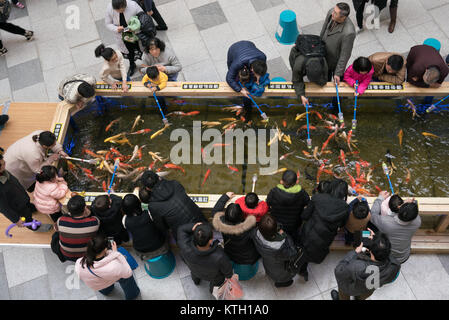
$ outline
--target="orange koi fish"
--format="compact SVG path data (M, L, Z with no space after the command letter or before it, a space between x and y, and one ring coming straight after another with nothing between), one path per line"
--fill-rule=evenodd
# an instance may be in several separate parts
M209 168L206 173L202 184L201 186L202 188L205 183L211 172L211 171Z
M285 120L284 118L282 123L284 128L288 127L287 126L287 123L286 118Z
M316 127L311 125L309 125L309 130L316 130ZM307 125L303 125L303 126L298 129L300 130L307 129Z
M339 119L336 117L338 116L336 116L332 114L328 114L327 116L332 119L335 120Z
M233 167L228 164L227 163L227 167L231 170L235 172L238 172L239 170L237 168Z
M297 180L296 184L300 183L299 182L300 175L300 171L298 168L297 173Z
M138 134L143 134L148 133L152 131L151 129L142 129L135 132L129 134L135 135Z
M83 148L82 151L82 153L85 153L93 157L97 158L101 158L101 156L88 149Z
M408 168L406 168L407 174L405 179L405 183L409 183L409 182L411 178L411 174Z
M168 112L167 116L173 116L171 115L178 116L183 116L187 114L181 111L174 111L169 113Z
M319 168L317 174L317 178L316 183L319 184L319 179L324 169L325 164L323 162Z
M295 152L291 152L286 154L285 154L280 157L279 160L283 160L294 153Z
M379 188L381 187L378 187L376 184L375 187L378 192L379 192L383 191Z
M83 172L87 175L92 175L92 171L86 168L81 168Z
M111 147L110 149L112 153L113 153L120 157L124 157L123 156L117 149Z
M223 147L230 146L230 144L216 143L218 144L213 144L213 147Z
M190 111L192 112L188 112L183 115L185 116L190 116L197 115L201 112L199 111Z
M105 131L105 132L109 131L109 130L112 126L113 125L121 120L121 117L112 121L106 126Z
M302 150L302 152L306 157L311 158L312 156L310 153L304 150Z
M354 178L355 177L353 177L349 174L347 170L345 170L346 173L350 179L352 189L353 188L355 188L356 182Z
M346 163L345 154L343 150L341 148L340 150L340 159L345 167L346 167Z
M312 111L308 111L312 114L316 114L319 119L322 120L323 118L321 114L317 111L313 110L310 110Z
M163 165L165 166L163 167L167 168L181 170L185 175L185 170L181 167L171 163L168 163Z
M107 188L106 183L104 180L102 183L102 187L104 192L107 192Z
M357 161L355 165L356 168L357 178L361 177L360 176L360 169L361 171L360 165Z

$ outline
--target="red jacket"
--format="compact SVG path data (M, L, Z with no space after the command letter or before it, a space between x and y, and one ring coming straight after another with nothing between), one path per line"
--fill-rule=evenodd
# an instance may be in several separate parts
M245 203L245 197L241 197L234 202L237 204L239 204L245 216L252 215L256 217L256 222L259 222L262 217L263 216L269 211L269 207L265 201L260 201L257 206L256 208L252 209L248 208Z

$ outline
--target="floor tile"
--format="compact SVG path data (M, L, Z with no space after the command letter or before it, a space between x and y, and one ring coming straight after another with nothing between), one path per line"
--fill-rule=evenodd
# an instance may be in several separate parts
M428 10L445 5L445 4L449 4L449 0L420 0L421 3L423 7L427 10Z
M175 271L169 277L162 279L154 279L149 276L144 277L137 279L137 283L141 291L141 295L143 300L186 300L186 296L182 286L181 281L179 277Z
M307 34L320 35L324 23L324 19L321 20L312 24L305 25L301 25L299 28L300 34Z
M176 262L176 271L178 274L180 278L187 277L185 276L190 276L190 270L186 264L185 264L180 255L179 252L173 252L175 256Z
M309 263L309 270L318 287L321 292L325 291L336 286L337 284L334 273L335 268L338 264L345 256L347 252L330 252L323 262L321 264L317 264Z
M449 286L449 277L437 256L438 255L429 255L415 254L410 256L409 260L402 265L401 266L401 272L409 286L418 300L432 299L443 300L449 300L449 293L447 289Z
M297 276L294 278L294 282L291 286L283 288L274 288L277 298L277 299L286 300L302 300L313 297L321 293L320 292L314 280L309 278L309 281L305 282L302 277Z
M257 273L252 279L245 281L239 281L242 287L244 294L243 300L272 300L276 298L275 293L272 281L263 273Z
M13 101L20 102L46 102L48 101L48 97L45 84L42 82L30 86L16 91L13 91Z
M60 83L63 79L69 75L75 74L76 70L72 61L71 63L54 68L49 70L43 71L43 76L47 91L49 101L58 102L59 100L57 96L58 88Z
M251 2L248 0L242 0L239 5L233 6L226 6L222 7L226 17L238 40L244 40L257 38L262 36L266 34L265 29Z
M192 280L190 275L180 278L180 280L187 300L215 300L215 298L210 294L209 289L209 282L203 281L202 280L198 286L194 284Z
M103 62L101 62L99 63L85 67L76 68L76 72L89 74L93 76L98 80L99 80L99 73L103 64ZM128 69L129 63L128 65L125 61Z
M449 255L445 254L439 254L438 257L442 265L448 274L449 274Z
M286 5L282 4L262 11L257 12L258 15L268 35L273 41L277 41L275 37L275 35L277 31L279 23L279 19L281 12L288 9Z
M96 48L101 44L101 40L95 40L97 41L90 42L86 44L75 47L70 50L73 57L73 61L76 69L79 69L100 64L98 63L104 62L104 58L97 58L94 53ZM97 73L101 72L99 69Z
M6 58L7 57L3 56L1 57L0 58L0 80L4 79L8 77L8 72L7 67Z
M257 12L279 5L284 4L284 1L282 0L251 0L251 2Z
M439 40L441 44L440 54L444 57L449 53L449 39L446 35L434 21L432 21L418 26L409 28L408 31L412 38L415 40L416 44L422 44L426 39L430 37L435 38Z
M58 5L62 5L70 2L72 2L75 0L56 0L56 1ZM96 1L90 1L93 2L98 2Z
M226 77L228 70L227 64L226 60L221 60L223 61L215 62L215 67L220 79L223 79L220 81L226 81Z
M21 0L19 1L25 5L25 8L21 9L16 7L13 5L11 11L8 21L9 22L16 19L28 16L29 15L28 11L27 4L29 0Z
M89 1L89 4L93 18L96 21L102 19L104 24L104 19L106 15L107 10L107 6L112 2L109 0L95 0L93 1Z
M397 13L398 17L402 24L406 29L428 22L432 21L432 17L425 8L421 4L420 0L408 0L407 5L401 6Z
M241 4L242 1L240 0L218 0L218 1L223 9L225 7L237 6L237 5Z
M194 64L193 64L183 68L183 72L185 77L187 81L222 81L219 76L217 72L211 59L207 59Z
M0 300L8 300L10 299L10 295L8 286L7 277L5 269L3 254L1 252L0 254Z
M229 47L234 43L238 41L229 23L225 23L205 30L200 31L200 33L211 57L214 62L227 59L227 54ZM216 35L220 35L219 37Z
M44 300L51 300L52 298L50 295L49 280L47 274L26 282L16 286L10 288L10 294L12 300L37 300L35 299Z
M396 300L416 300L415 296L404 277L401 272L397 279L391 284L387 284L376 290L373 294L368 300L389 300L387 301Z
M190 10L190 11L195 23L200 31L228 22L218 2L212 2L214 3L207 4Z
M32 22L36 21L50 18L58 15L59 14L58 10L58 6L55 0L27 0L27 7L30 19Z
M195 24L191 24L180 29L174 30L169 29L167 33L173 50L184 68L190 65L197 63L206 59L210 57L206 47L197 28ZM193 51L196 54L192 54Z
M216 0L185 0L186 6L187 4L188 9L192 9L195 8L208 4L218 1Z
M439 26L444 33L449 37L449 25L447 22L447 18L449 14L449 4L430 10L429 13L433 18L434 20Z
M162 5L168 3L174 2L176 0L157 0L156 3L158 5Z
M291 77L291 72L287 67L284 61L281 57L275 59L269 60L267 62L268 67L268 71L267 71L270 75L270 79L277 77L282 77L285 79L290 79Z
M21 248L12 248L4 252L3 253L5 269L8 280L8 286L11 288L47 274L47 269L42 249L34 249L19 247Z
M388 21L380 22L380 30L376 30L375 36L386 51L407 52L415 43L412 37L408 33L406 28L402 25L400 21L397 21L395 29L394 34L391 34L387 31L389 23Z
M105 24L104 19L100 19L100 20L95 21L95 23L101 42L102 43L106 46L108 46L116 43L116 39L114 35L111 31L106 28Z
M21 89L34 85L43 81L43 76L40 62L37 58L14 66L9 68L8 71L12 91L20 90Z
M169 28L168 31L172 31L176 29L181 29L195 22L194 21L190 11L183 0L175 0L162 5L158 1L157 6L158 10Z
M347 68L352 64L355 59L361 56L367 57L372 54L376 52L382 52L386 50L379 41L375 40L368 43L362 44L364 45L355 46L353 49L351 57L348 62L346 68Z
M271 60L280 57L280 55L273 43L273 41L266 35L251 40L256 46L259 50L260 50L267 56L267 60Z
M296 13L296 19L298 26L304 26L318 22L322 20L326 17L327 10L324 10L320 5L318 1L312 0L304 0L300 1L292 0L286 0L284 1L288 8ZM304 10L305 7L308 10Z
M8 100L11 100L12 96L9 80L10 79L7 78L0 80L0 104Z
M63 40L64 34L64 28L63 19L58 15L36 21L32 21L32 30L34 31L37 43L45 42L50 40L54 40L56 42Z
M51 40L43 42L38 42L37 47L41 66L43 71L46 71L62 65L64 65L72 62L72 54L68 43L64 37L63 37L57 41ZM96 58L92 58L93 61Z

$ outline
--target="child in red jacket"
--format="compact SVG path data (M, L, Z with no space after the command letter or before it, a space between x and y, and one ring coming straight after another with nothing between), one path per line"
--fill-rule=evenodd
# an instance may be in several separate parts
M344 81L351 86L355 88L356 81L358 81L358 96L364 93L371 81L372 77L374 73L374 68L371 63L369 59L365 57L359 57L354 61L352 65L348 67L344 74Z
M236 200L235 203L240 205L241 209L245 216L252 215L256 217L256 221L259 222L260 220L269 210L267 203L264 201L259 201L259 199L256 193L250 192L244 197L242 197Z

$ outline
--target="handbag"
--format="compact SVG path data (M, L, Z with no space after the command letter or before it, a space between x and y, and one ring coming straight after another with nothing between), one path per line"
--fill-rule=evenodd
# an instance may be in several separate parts
M117 248L117 252L118 251L123 255L124 255L131 269L134 270L138 267L138 263L137 262L134 258L125 248L120 246L120 247Z
M244 294L241 286L238 280L239 277L238 274L232 274L234 275L230 278L225 280L225 282L219 287L217 286L213 288L213 292L212 293L216 300L238 300L242 298Z
M286 261L286 263L285 267L287 271L293 274L299 273L301 267L303 263L300 263L302 258L304 254L304 250L303 247L298 247L298 250L295 256L288 261Z

